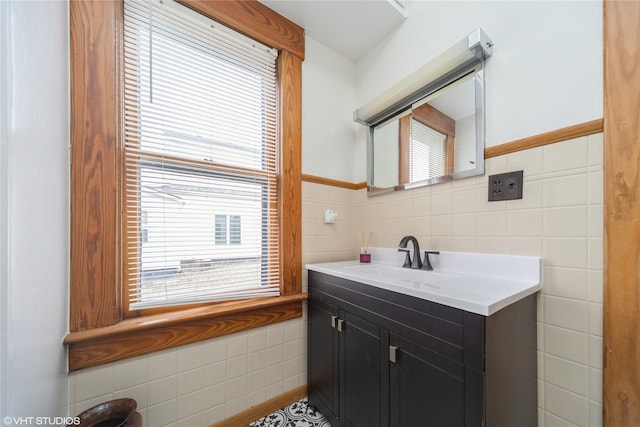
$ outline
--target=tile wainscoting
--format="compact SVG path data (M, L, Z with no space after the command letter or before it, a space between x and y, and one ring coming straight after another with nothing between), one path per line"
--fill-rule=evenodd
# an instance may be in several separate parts
M544 289L538 297L539 424L549 427L582 426L602 426L603 200L603 134L598 133L486 159L486 175L447 183L367 198L366 190L351 191L351 205L344 206L349 196L345 190L309 183L303 183L303 213L306 221L303 225L303 263L343 259L356 259L361 233L373 232L372 246L397 247L400 237L410 234L417 236L421 249L514 254L544 257ZM517 170L524 170L523 200L488 202L488 175ZM322 224L322 213L326 209L345 210L333 225ZM326 254L333 248L337 249L332 258Z
M208 426L262 402L306 383L306 315L301 318L180 347L73 372L69 374L70 414L76 414L101 402L117 398L128 397L136 399L145 427L174 426L191 427Z
M545 260L544 289L538 298L538 364L540 425L549 427L578 426L598 426L602 424L602 359L603 179L602 134L595 134L487 159L485 176L368 198L365 190L352 190L319 183L302 182L303 264L357 258L363 233L373 232L372 246L396 247L401 236L411 234L418 238L423 249L498 253L540 256ZM302 318L156 353L74 372L69 375L69 413L74 414L105 400L127 396L137 399L147 427L172 426L208 426L266 400L306 383L306 312ZM514 170L524 170L523 199L504 202L487 202L488 175ZM323 224L324 213L329 208L338 213L335 224ZM307 289L305 272L303 290Z

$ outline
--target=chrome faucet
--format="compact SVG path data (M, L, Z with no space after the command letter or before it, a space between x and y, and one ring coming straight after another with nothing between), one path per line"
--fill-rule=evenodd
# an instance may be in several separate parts
M419 246L417 239L413 236L405 236L400 240L398 251L406 253L405 261L403 267L407 268L420 269L422 268L422 263ZM407 245L410 240L413 245L413 262L410 254L409 249L407 249Z

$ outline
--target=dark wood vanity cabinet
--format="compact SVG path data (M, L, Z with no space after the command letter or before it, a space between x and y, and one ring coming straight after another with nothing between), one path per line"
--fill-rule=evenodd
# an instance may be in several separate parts
M308 326L308 386L309 402L325 415L333 427L402 427L537 426L536 323L535 295L526 298L488 317L321 273L309 271Z
M309 305L309 332L315 339L309 341L309 353L314 355L309 361L309 384L314 383L314 396L311 400L317 401L322 413L329 419L332 425L382 427L381 419L388 418L388 404L382 405L377 402L387 402L389 390L388 368L385 358L388 354L389 338L388 332L371 322L349 312L338 309L336 305L327 304L321 301L317 301Z

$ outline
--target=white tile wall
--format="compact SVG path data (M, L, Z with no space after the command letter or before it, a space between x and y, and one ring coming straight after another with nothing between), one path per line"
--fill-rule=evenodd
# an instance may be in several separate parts
M301 318L218 338L74 372L69 375L69 390L72 413L77 414L99 403L116 398L127 397L136 399L146 427L175 426L195 427L207 426L306 383L306 315Z
M602 276L603 263L602 139L598 134L498 157L487 159L485 176L400 193L368 198L363 190L355 196L356 218L362 218L363 226L374 231L379 238L378 245L394 247L404 234L413 234L418 238L422 249L490 252L542 256L545 262L544 287L539 299L539 338L538 349L540 426L599 426L602 422ZM487 202L488 175L515 170L524 170L523 199L504 202ZM385 207L392 205L413 207L414 216L395 216Z
M602 396L602 135L595 135L488 159L485 176L369 198L364 190L356 191L305 182L302 187L303 264L357 258L363 234L373 233L371 246L395 247L402 235L415 234L424 249L487 252L542 256L545 261L544 288L538 300L539 336L538 350L540 426L601 426ZM303 318L72 373L69 377L71 406L75 413L111 398L128 396L137 399L146 426L207 426L306 382L306 315ZM524 170L523 199L504 202L487 202L487 175L513 170ZM323 224L324 212L327 208L336 211L338 216L335 224ZM307 286L305 273L303 287Z

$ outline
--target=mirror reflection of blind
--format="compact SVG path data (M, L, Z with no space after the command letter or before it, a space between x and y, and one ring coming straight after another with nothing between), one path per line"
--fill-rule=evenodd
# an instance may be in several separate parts
M445 174L446 157L446 135L435 130L412 118L411 123L410 173L410 182L422 181L437 176L441 176Z

